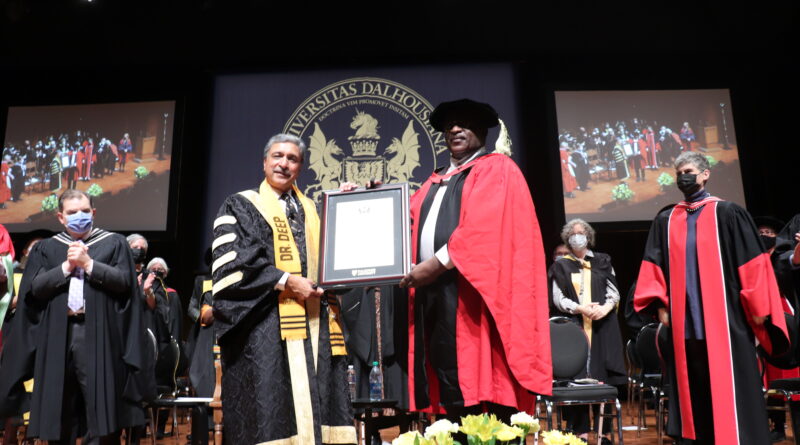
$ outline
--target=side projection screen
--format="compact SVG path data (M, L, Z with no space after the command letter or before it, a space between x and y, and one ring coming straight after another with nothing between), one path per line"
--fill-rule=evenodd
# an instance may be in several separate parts
M684 199L675 183L674 159L684 151L694 151L706 156L711 167L708 189L713 195L745 206L738 151L730 102L730 95L727 89L701 90L615 91L559 91L555 93L558 129L558 140L551 148L559 153L565 214L567 220L578 217L591 222L634 221L651 220L662 207Z
M56 218L58 196L70 187L91 194L96 210L96 226L110 230L160 231L167 229L167 222L175 101L160 101L109 104L9 107L3 149L0 222L13 232L24 232L37 229L64 230Z

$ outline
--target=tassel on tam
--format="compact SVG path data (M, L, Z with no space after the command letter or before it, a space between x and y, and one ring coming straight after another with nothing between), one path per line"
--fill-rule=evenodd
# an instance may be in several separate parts
M510 135L506 126L502 119L498 119L500 126L500 130L498 138L495 144L495 153L500 153L511 157L512 151L512 141Z

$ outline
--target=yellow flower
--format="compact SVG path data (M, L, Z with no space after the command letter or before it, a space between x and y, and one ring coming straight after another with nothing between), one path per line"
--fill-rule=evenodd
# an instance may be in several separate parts
M542 437L544 445L570 445L569 438L559 431L555 430L551 430L542 433Z
M418 445L433 445L431 441L426 440L419 432L415 431L410 431L400 435L392 441L392 445L415 445L418 439Z
M489 442L504 425L503 423L498 420L494 414L490 415L483 414L481 415L471 415L461 418L461 424L460 431L469 436L475 437L484 442Z
M518 427L514 426L502 425L501 429L497 432L495 437L501 441L507 442L522 436L524 433L522 429Z
M538 420L528 414L524 412L519 412L511 416L510 421L511 425L517 426L521 427L526 434L530 434L538 432L540 428Z

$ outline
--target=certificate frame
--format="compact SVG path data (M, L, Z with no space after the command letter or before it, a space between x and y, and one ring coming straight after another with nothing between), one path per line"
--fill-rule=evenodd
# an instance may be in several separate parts
M397 284L411 269L409 198L409 183L383 185L371 189L359 188L351 192L323 191L318 284L327 289L345 288L386 284ZM368 225L375 221L388 222L390 228L382 225L378 228ZM361 236L353 237L356 229Z

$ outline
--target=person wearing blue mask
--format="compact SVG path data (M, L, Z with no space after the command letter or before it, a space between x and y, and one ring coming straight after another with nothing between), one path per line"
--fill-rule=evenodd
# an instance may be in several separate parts
M28 436L55 443L69 443L78 434L85 434L82 443L119 443L119 431L123 428L144 423L144 413L141 407L145 386L144 377L137 372L144 368L147 359L145 335L142 322L142 305L136 303L136 281L131 253L125 237L94 227L95 210L90 195L70 188L60 196L57 218L66 230L36 244L31 253L20 285L18 310L23 312L28 323L15 323L13 329L19 329L14 355L23 358L19 363L33 363L33 369L0 369L0 400L16 400L7 394L21 388L21 383L31 377L35 379ZM85 430L74 423L77 418L84 418ZM30 320L39 320L34 327Z

